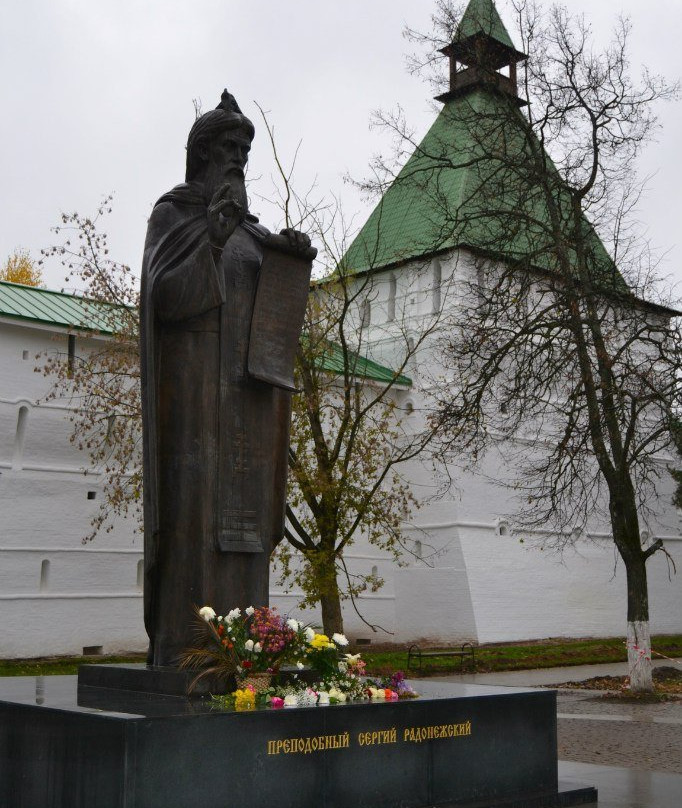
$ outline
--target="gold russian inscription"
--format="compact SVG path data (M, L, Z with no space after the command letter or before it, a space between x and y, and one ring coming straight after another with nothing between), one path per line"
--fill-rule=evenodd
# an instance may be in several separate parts
M269 740L267 743L267 755L292 754L305 754L332 749L348 748L350 739L349 732L339 734L310 737L289 738L281 740Z
M471 735L472 731L471 721L455 724L432 725L420 727L406 727L403 731L403 741L407 742L420 743L431 740L458 737Z
M358 733L357 739L360 746L368 746L384 744L392 744L397 742L397 731L395 727L385 730L370 731Z
M267 741L267 755L292 754L307 754L350 747L350 734L346 732L337 734L283 739ZM472 725L470 720L464 722L403 728L402 742L421 743L427 741L468 736L472 735ZM388 729L359 732L357 736L357 744L362 747L398 743L398 732L396 726Z

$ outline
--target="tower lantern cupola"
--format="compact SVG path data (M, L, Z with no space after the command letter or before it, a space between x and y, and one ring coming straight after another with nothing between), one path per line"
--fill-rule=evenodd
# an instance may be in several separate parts
M518 97L517 72L516 65L528 56L516 49L500 17L493 0L471 0L457 28L452 43L441 49L442 53L450 58L450 86L449 91L436 97L438 101L444 102L483 86L513 97L520 106L527 103ZM503 72L508 67L508 76Z

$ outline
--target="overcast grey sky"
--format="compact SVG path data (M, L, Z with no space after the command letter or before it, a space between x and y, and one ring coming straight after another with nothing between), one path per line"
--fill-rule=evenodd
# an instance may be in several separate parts
M49 228L58 222L60 211L92 213L105 193L115 192L114 212L106 222L113 257L134 267L139 266L147 219L156 198L184 178L184 144L194 116L192 98L200 98L205 111L215 106L225 85L257 127L249 173L264 187L274 165L255 101L268 111L283 158L289 160L301 140L296 182L301 188L316 180L320 195L336 191L361 224L363 207L354 189L342 183L342 175L365 176L371 155L389 147L384 135L368 127L372 110L402 105L417 133L424 133L433 119L429 87L405 71L405 54L412 48L402 35L404 25L427 30L436 0L232 0L4 0L0 16L3 43L0 53L2 128L0 132L2 216L0 220L0 261L17 248L29 249L34 256L54 240ZM682 103L673 103L660 109L663 129L642 160L641 175L654 174L641 214L655 247L669 252L666 269L682 281L681 190L682 186ZM634 66L643 64L675 81L682 72L682 0L570 0L570 10L584 11L603 43L617 12L628 14L633 22L632 53ZM270 228L278 223L252 192L252 208ZM53 266L46 271L47 286L62 288L64 275ZM504 0L496 3L511 33L514 23Z

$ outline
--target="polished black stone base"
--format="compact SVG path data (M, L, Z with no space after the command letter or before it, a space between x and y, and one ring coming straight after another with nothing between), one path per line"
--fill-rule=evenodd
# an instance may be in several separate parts
M419 683L423 698L399 703L370 703L238 713L212 710L206 701L84 686L77 690L75 677L0 679L0 805L34 808L330 808L424 808L428 806L506 806L512 808L551 808L595 802L597 792L586 786L562 790L557 782L555 692L479 686Z
M95 687L110 690L119 690L168 696L186 697L196 676L196 671L181 670L177 668L153 666L148 666L142 663L136 664L89 664L80 666L78 676L78 687ZM207 678L198 681L192 690L193 695L199 696L218 691L215 686L211 689L211 684Z
M133 691L139 693L156 694L162 696L175 696L183 698L190 694L195 697L234 691L235 687L234 677L231 681L203 678L193 685L197 671L167 667L151 666L142 663L121 663L117 664L89 664L80 666L78 676L78 688L93 687L114 691ZM315 674L309 667L300 671L293 667L284 666L277 676L278 683L287 683L294 675L301 681L314 681Z

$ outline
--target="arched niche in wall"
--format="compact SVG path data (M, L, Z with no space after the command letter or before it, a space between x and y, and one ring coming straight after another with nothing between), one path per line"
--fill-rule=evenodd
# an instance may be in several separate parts
M496 535L501 537L508 536L512 535L512 530L510 524L505 520L497 520L495 531Z

